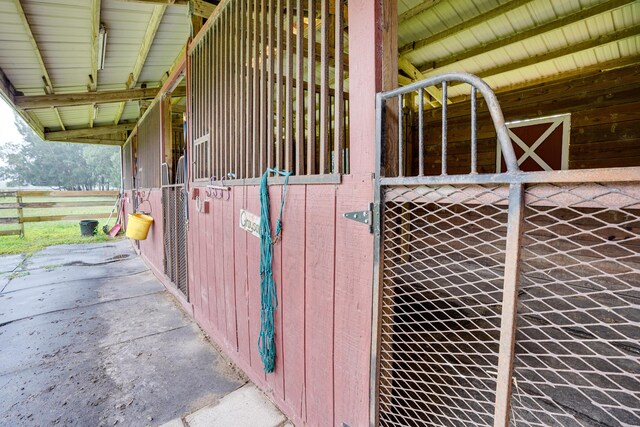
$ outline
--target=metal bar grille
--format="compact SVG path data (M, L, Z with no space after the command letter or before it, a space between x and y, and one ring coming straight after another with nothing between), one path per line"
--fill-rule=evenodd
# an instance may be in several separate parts
M332 175L348 171L348 91L344 88L348 75L348 22L345 2L326 0L255 0L226 0L218 6L201 33L189 47L189 68L192 139L190 143L192 152L193 180L205 181L214 176L218 181L231 175L239 179L260 177L266 167L286 168L298 175Z
M397 187L384 189L384 254L379 396L380 426L404 425L489 425L492 421L495 395L506 236L508 186L488 187L475 186L459 187L444 186L440 187Z
M373 337L372 423L387 426L635 426L640 425L640 181L640 168L522 173L514 164L506 174L477 175L472 163L470 174L431 176L402 176L402 169L386 168L385 100L431 85L464 78L494 104L492 115L501 146L513 151L503 137L504 123L498 102L485 84L466 74L456 73L436 77L376 96L376 189L374 211L380 221L374 225L377 258L374 307L380 319ZM420 149L419 166L425 160Z
M163 236L164 250L164 272L173 284L188 298L187 273L187 235L185 209L185 194L183 185L163 186L163 204L164 232Z
M161 124L161 112L160 103L154 103L149 111L140 122L138 126L138 155L137 159L138 173L138 177L137 188L158 188L161 184L161 148L160 144L162 131Z
M512 403L512 425L547 426L553 425L572 426L640 426L640 187L637 183L610 184L538 184L526 189L525 227L517 325L516 353Z

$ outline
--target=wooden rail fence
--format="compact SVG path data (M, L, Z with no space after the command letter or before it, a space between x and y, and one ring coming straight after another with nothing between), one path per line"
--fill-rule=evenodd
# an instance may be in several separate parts
M17 211L17 215L9 217L0 217L0 224L18 224L19 228L14 229L0 230L0 236L16 235L24 236L24 223L54 221L92 219L107 218L110 212L85 214L72 214L40 216L24 216L23 209L38 209L61 208L112 206L119 191L48 191L26 190L16 190L14 191L0 191L0 199L15 198L13 202L0 202L0 210L12 209ZM24 201L30 198L60 198L62 201ZM97 200L77 201L64 201L65 198L80 198L83 197L90 197Z

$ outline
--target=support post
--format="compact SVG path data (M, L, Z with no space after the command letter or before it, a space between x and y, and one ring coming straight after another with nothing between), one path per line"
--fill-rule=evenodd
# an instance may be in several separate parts
M515 352L516 326L518 294L518 289L520 270L522 230L524 218L524 192L522 183L515 183L510 185L509 198L508 227L507 234L502 307L496 394L494 418L494 427L507 427L509 423L512 377Z

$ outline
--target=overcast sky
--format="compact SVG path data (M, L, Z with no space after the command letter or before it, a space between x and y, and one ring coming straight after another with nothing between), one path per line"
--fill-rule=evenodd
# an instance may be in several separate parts
M12 108L6 103L2 97L0 97L0 144L13 143L20 141L22 137L16 128L14 122L14 116Z

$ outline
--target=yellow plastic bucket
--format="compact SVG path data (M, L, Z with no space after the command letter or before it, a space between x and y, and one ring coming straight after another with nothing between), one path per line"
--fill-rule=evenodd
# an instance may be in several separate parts
M136 240L146 240L148 232L153 221L152 217L148 215L137 213L133 214L129 214L126 232L126 237Z

